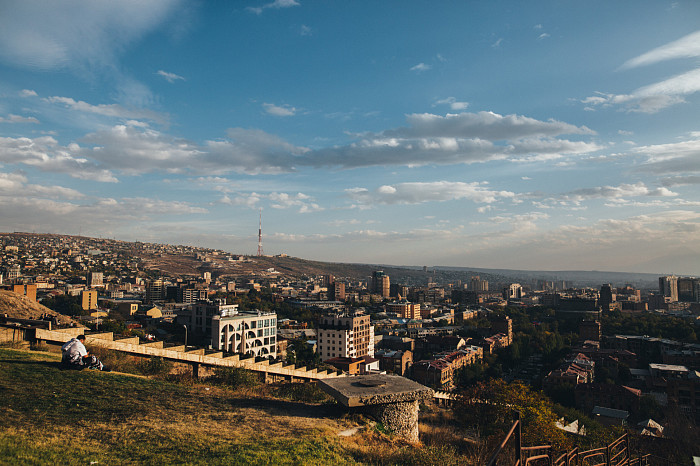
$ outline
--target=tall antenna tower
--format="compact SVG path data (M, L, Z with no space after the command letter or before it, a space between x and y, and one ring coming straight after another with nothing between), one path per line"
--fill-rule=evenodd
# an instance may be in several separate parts
M259 226L258 245L257 256L263 256L262 235L262 222L261 217L262 213L262 209L260 208L259 222Z

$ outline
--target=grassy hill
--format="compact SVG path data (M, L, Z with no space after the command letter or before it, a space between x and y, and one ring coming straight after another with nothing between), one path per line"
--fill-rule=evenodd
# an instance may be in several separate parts
M333 402L307 403L286 399L270 386L236 389L204 382L176 383L117 373L60 370L58 354L0 348L0 455L0 464L352 464L476 464L444 443L439 430L422 428L427 447L408 445L398 439L380 432L374 425L358 415L348 415ZM338 434L353 428L359 429L357 434L342 438Z
M43 315L49 315L52 317L57 317L61 323L73 323L79 326L79 322L74 320L69 317L59 313L30 299L25 296L6 290L0 289L0 314L7 314L9 317L19 319L28 319L37 320Z

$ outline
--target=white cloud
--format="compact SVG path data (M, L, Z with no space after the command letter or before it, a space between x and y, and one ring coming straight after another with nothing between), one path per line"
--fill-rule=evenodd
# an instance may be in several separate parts
M13 114L9 114L7 118L0 117L0 123L27 123L38 124L39 120L34 117L25 117Z
M38 94L33 90L24 89L20 91L19 94L22 97L36 97Z
M659 47L627 61L621 67L621 69L635 68L641 66L646 66L673 59L684 58L692 58L700 56L700 30L682 38Z
M309 26L305 25L301 25L300 30L300 35L303 36L311 36L313 33L312 29Z
M239 206L245 206L251 208L257 208L263 200L268 200L271 208L278 209L283 209L298 208L298 213L307 213L325 210L312 200L314 199L303 193L292 194L281 192L273 192L266 194L254 192L248 193L237 193L232 197L227 194L222 197L219 202L225 204Z
M687 175L700 174L700 139L694 139L677 143L663 144L636 147L632 149L633 153L637 153L648 156L646 162L637 168L637 170L651 173L664 175L669 174Z
M279 106L274 104L268 103L263 103L263 107L265 111L269 114L276 116L294 116L297 110L293 107L286 105Z
M294 207L299 207L298 213L306 213L324 210L318 204L311 202L311 198L307 195L300 193L293 194L273 192L268 195L268 199L270 199L272 208L281 209L286 209Z
M275 0L272 2L264 5L260 7L248 7L247 10L255 13L259 15L266 9L278 9L287 8L300 5L301 4L294 0Z
M196 164L196 159L201 152L196 144L185 140L172 138L154 130L136 128L123 125L116 125L114 127L89 134L82 138L82 142L92 144L93 148L85 148L80 151L82 155L98 161L108 167L116 169L128 174L133 174L157 171L179 173Z
M380 133L367 133L360 135L361 139L348 145L315 150L295 159L296 164L318 167L329 166L348 168L383 165L419 166L429 164L461 164L519 157L523 160L533 157L537 160L547 160L565 155L572 155L593 152L601 148L598 144L558 139L554 137L563 134L595 134L589 128L576 126L554 120L542 121L518 115L503 116L490 112L448 114L444 116L429 114L415 114L406 116L410 126L387 130Z
M550 37L550 34L546 33L543 33L538 36L539 41Z
M119 2L101 2L86 0L67 0L60 2L16 1L3 3L3 13L0 17L0 60L25 67L43 70L102 66L107 67L114 64L118 55L130 44L166 20L175 11L179 10L180 0L152 0L145 2L132 0Z
M361 187L346 189L346 195L356 202L365 205L388 204L415 204L427 202L439 202L465 199L480 203L492 203L500 199L513 199L517 195L508 191L498 191L487 189L480 183L473 183L439 181L435 182L412 182L381 186L373 191Z
M257 130L233 128L228 131L229 139L207 141L201 145L185 139L179 139L153 129L144 129L123 125L117 125L87 135L80 141L94 146L90 148L82 148L79 153L83 157L95 160L107 167L129 174L153 172L208 174L235 172L254 174L287 172L293 169L295 160L309 150L294 146L273 135Z
M182 80L185 81L185 78L174 73L168 72L162 70L158 70L157 74L165 78L169 83L173 83L178 80Z
M421 63L418 64L410 68L410 71L422 72L430 70L432 66L421 62Z
M313 150L293 145L274 135L255 129L232 128L227 131L228 138L197 143L158 131L141 122L132 120L87 134L76 143L61 148L53 138L4 140L5 145L12 146L0 159L9 160L14 153L13 163L34 164L44 170L66 172L78 177L95 177L103 181L116 181L109 169L132 175L150 172L208 174L235 172L253 174L272 174L290 172L300 167L328 167L351 168L384 165L418 166L428 164L461 164L501 159L544 161L599 150L597 144L556 138L560 134L593 134L588 128L575 126L554 120L542 121L515 115L502 116L488 111L474 114L466 113L442 116L427 114L407 116L410 126L361 135L360 139L348 145ZM56 102L73 106L82 111L125 117L129 114L118 106L95 106L65 98L51 98Z
M439 100L435 102L435 105L449 105L451 110L459 111L460 110L464 110L469 106L468 102L457 101L455 97L447 97L449 98Z
M494 48L499 48L503 41L503 38L498 38L491 46Z
M67 146L60 146L55 139L49 136L44 136L35 139L25 138L10 138L0 137L0 163L13 164L21 164L35 167L43 171L50 172L66 173L75 178L88 179L104 182L116 182L117 180L110 171L103 168L97 164L79 156L81 149L77 144L71 144Z
M19 195L27 197L41 197L71 199L79 199L85 197L82 193L74 189L60 186L47 186L27 183L27 177L21 174L15 173L4 173L0 172L0 196L8 196L15 197Z
M607 186L588 188L584 188L571 191L562 195L562 199L578 202L589 199L603 198L608 199L613 199L625 197L652 196L666 197L677 196L678 194L671 191L664 187L652 189L648 188L642 181L634 184L622 184L618 186Z
M584 126L580 127L555 120L542 121L532 118L513 114L504 116L496 113L483 111L476 113L468 113L448 114L444 116L426 113L408 115L407 120L410 126L406 128L399 128L395 130L388 130L382 133L386 136L409 137L457 137L464 138L475 137L495 141L528 137L551 136L566 134L595 134L595 132Z
M700 67L680 74L656 83L641 87L628 94L614 94L598 92L594 95L582 100L589 108L601 107L622 106L631 112L654 113L671 106L685 102L685 96L697 93L700 89ZM700 56L700 30L679 40L657 48L625 62L620 69L624 70L631 69L641 66L650 65L677 58L694 58Z
M696 175L678 176L665 178L661 180L662 184L667 187L672 187L679 186L700 184L700 174Z
M66 108L74 111L101 115L107 117L127 119L146 119L161 123L167 122L167 115L163 115L147 109L139 109L131 110L117 104L105 104L93 105L83 101L77 101L71 98L67 97L52 96L44 99L45 102L62 105Z
M537 221L541 220L545 220L549 218L548 214L541 212L528 212L530 213L520 214L502 215L491 217L489 221L496 224L508 224L512 230L508 231L504 231L500 232L500 235L517 233L519 235L537 230Z
M185 202L175 201L167 201L149 198L97 198L84 203L62 201L21 195L14 196L0 196L0 210L4 213L0 219L0 227L7 229L15 228L26 231L45 231L50 224L52 232L65 232L75 234L81 226L90 228L92 234L104 234L105 231L124 230L124 225L128 225L128 231L132 232L146 225L153 226L159 218L175 215L207 214L207 210Z

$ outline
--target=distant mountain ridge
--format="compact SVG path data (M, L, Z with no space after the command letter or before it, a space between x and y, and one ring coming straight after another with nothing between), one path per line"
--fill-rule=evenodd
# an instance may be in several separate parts
M539 280L560 282L565 281L573 286L598 287L606 282L618 287L629 284L642 289L657 289L659 277L667 274L640 273L632 272L564 270L560 271L546 271L434 265L430 267L406 265L326 262L281 255L273 256L245 256L251 260L247 263L238 264L234 267L227 263L219 262L218 269L212 267L213 263L202 262L191 256L172 254L149 254L143 251L144 246L160 247L165 244L121 241L69 235L26 233L0 233L0 236L47 237L60 237L73 240L101 242L138 250L147 268L163 271L177 275L196 275L204 271L210 271L214 274L230 276L239 276L253 274L273 267L283 274L294 276L308 276L332 274L340 278L356 280L365 280L376 270L383 270L390 276L391 282L415 286L426 285L430 281L440 284L459 282L467 283L473 275L479 275L482 279L487 280L494 286L510 282L520 282L524 284L534 284ZM210 248L175 245L164 245L174 247L185 247L200 250L203 254L218 251L235 255L240 254Z

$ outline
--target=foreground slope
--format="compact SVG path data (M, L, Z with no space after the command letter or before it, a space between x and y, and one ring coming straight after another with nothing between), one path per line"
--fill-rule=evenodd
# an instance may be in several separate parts
M194 463L221 464L294 464L305 463L350 464L354 462L350 454L341 447L335 437L336 432L347 428L347 424L337 421L334 407L249 398L243 399L224 390L197 385L187 386L125 375L90 371L61 370L55 355L0 349L0 409L4 414L0 419L0 462L28 464L170 464Z
M426 446L407 444L399 438L382 433L380 428L359 415L349 415L335 403L302 403L271 396L269 386L233 389L222 386L184 379L176 383L111 372L61 370L57 354L0 348L0 444L0 464L314 464L354 464L451 465L484 463L460 452L444 443L446 435L423 424L420 431ZM306 388L296 384L290 388Z

